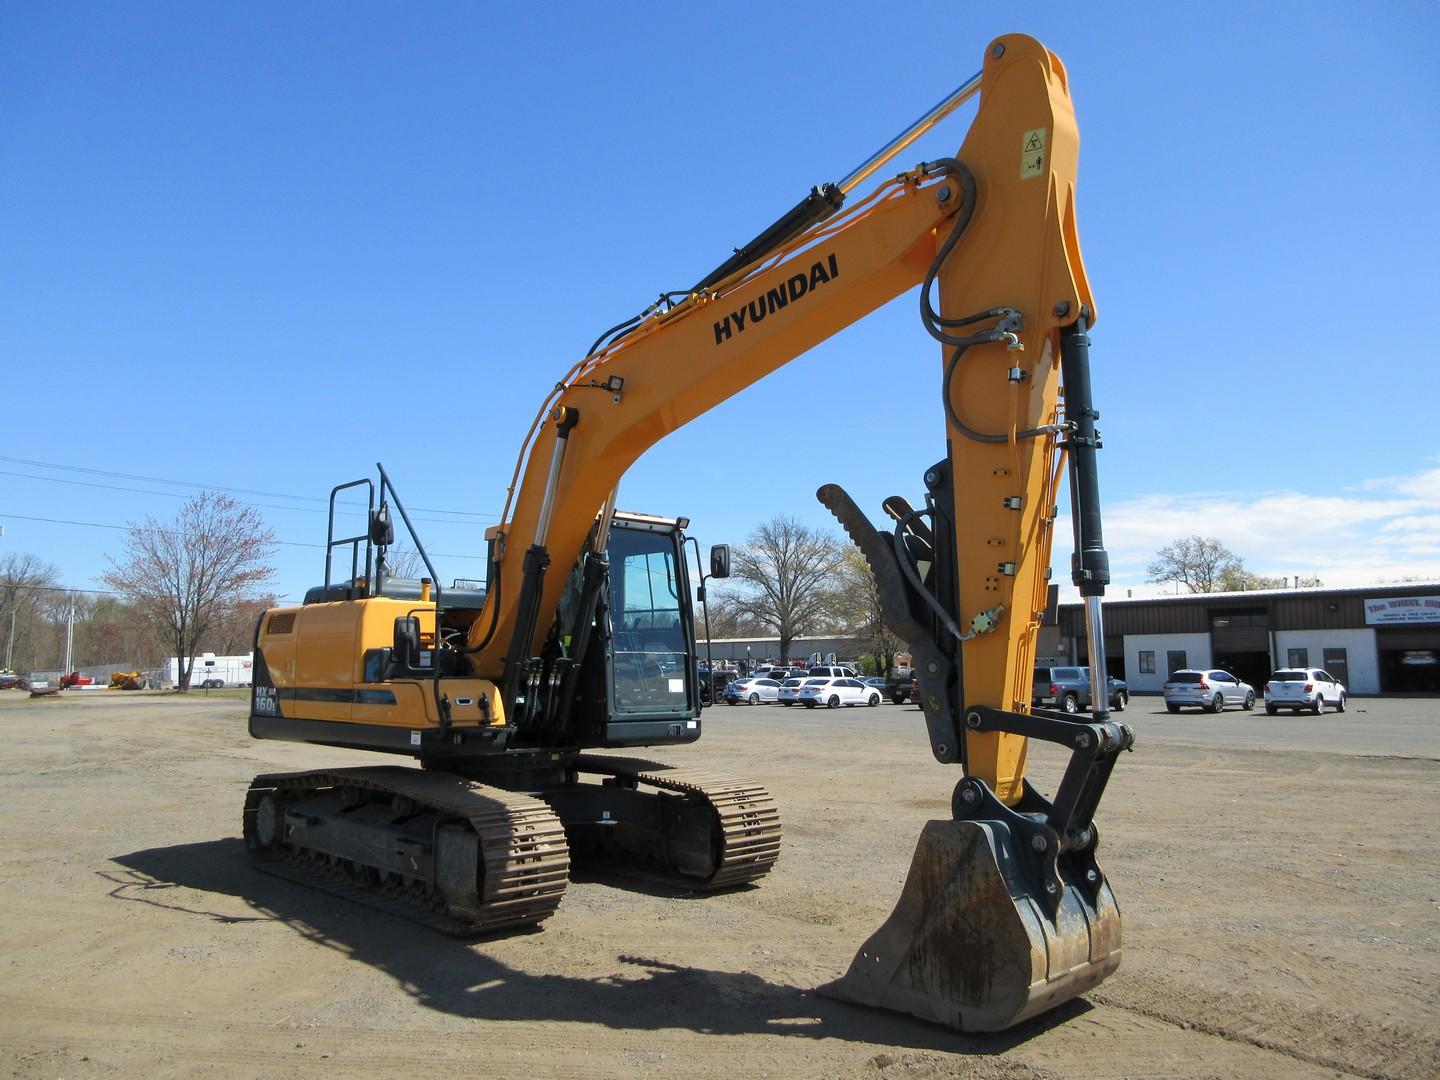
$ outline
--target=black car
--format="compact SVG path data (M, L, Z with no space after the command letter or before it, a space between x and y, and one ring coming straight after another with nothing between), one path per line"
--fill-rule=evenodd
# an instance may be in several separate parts
M703 666L698 669L698 684L702 704L711 704L720 697L727 685L740 677L737 671L717 670L712 673Z

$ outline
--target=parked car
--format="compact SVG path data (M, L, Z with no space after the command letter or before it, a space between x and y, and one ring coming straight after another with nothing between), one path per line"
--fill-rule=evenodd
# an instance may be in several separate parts
M773 702L778 700L781 683L771 678L749 678L736 680L726 685L722 694L723 700L728 704L736 704L743 701L753 704L764 702Z
M1069 666L1057 667L1037 667L1034 671L1032 686L1032 705L1057 708L1069 714L1092 709L1089 667ZM1110 711L1121 712L1127 707L1129 698L1128 686L1125 681L1112 676L1107 679Z
M836 708L842 705L879 705L881 698L880 690L866 685L857 678L808 678L798 692L797 700L809 708L822 704L830 708Z
M1163 696L1169 713L1177 713L1183 706L1194 706L1206 711L1219 713L1228 705L1238 705L1247 710L1252 710L1256 696L1253 687L1225 671L1218 669L1184 670L1175 672L1163 686Z
M14 673L6 673L0 676L0 689L17 689L24 690L29 689L29 681L24 677Z
M1346 710L1346 689L1324 669L1277 669L1264 686L1265 709L1268 715L1276 715L1280 708L1293 709L1296 713L1305 708L1318 715L1328 706L1341 713Z
M829 678L855 678L857 674L854 669L846 666L818 666L809 668L808 674L810 678L824 677Z
M86 686L93 685L94 681L93 677L81 674L77 671L69 674L60 676L58 683L63 688L68 688L78 686Z
M884 678L878 677L863 677L859 680L867 685L880 690L883 696L887 689L887 682Z
M800 691L808 680L808 677L801 676L787 679L782 682L777 698L779 704L785 705L798 703Z

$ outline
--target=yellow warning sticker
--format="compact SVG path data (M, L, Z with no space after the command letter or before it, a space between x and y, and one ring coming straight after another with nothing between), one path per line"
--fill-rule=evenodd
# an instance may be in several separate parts
M1039 176L1044 172L1046 129L1040 128L1025 132L1022 138L1022 149L1020 179L1024 179Z

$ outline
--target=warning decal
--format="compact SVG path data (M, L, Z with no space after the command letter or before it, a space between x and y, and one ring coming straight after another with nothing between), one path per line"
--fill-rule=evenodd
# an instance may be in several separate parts
M1020 179L1024 179L1041 175L1044 169L1046 129L1040 128L1025 132L1022 138L1022 149Z

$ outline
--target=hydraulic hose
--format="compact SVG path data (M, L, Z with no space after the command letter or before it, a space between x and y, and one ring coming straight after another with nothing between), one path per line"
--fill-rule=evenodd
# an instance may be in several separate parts
M920 293L921 319L928 333L937 340L955 349L946 367L943 384L942 397L947 418L955 428L972 441L990 444L1009 443L1010 435L977 432L962 421L951 404L951 388L954 374L965 351L972 346L1015 339L1011 332L994 329L964 337L948 334L940 327L959 328L989 319L998 319L1015 314L1010 308L997 308L957 318L945 318L935 311L931 301L931 290L938 272L958 243L973 217L978 188L972 172L958 159L944 159L937 163L961 183L963 202L952 229L926 273ZM1016 432L1015 439L1026 439L1056 433L1061 429L1052 424Z
M990 444L1006 443L1010 440L1008 435L976 432L961 420L951 404L951 386L954 373L967 346L957 346L946 368L942 391L942 399L947 417L962 434L973 441ZM1026 439L1057 433L1065 429L1058 425L1043 425L1039 427L1016 432L1016 439ZM1004 336L1001 332L995 331L988 334L977 335L974 344L987 343L1003 340Z
M895 527L893 539L897 562L911 585L949 632L960 642L967 641L970 635L966 635L933 594L925 587L913 563L904 539L904 530L913 521L921 517L933 515L933 511L927 508L911 510L899 518Z

